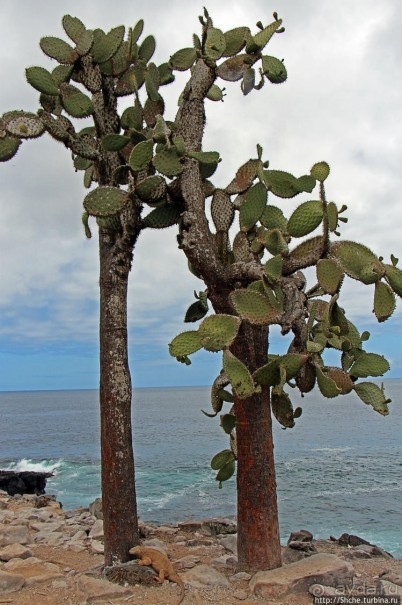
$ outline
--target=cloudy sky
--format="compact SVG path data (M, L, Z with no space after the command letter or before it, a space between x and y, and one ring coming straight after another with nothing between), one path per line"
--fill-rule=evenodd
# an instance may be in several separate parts
M267 52L285 61L289 79L281 86L267 86L243 98L237 83L228 84L224 103L208 103L205 149L220 151L223 160L215 182L223 186L229 182L239 165L255 154L255 144L261 144L271 168L284 169L301 176L317 161L325 160L332 166L326 194L340 205L347 203L349 223L342 228L342 237L363 242L388 260L390 253L402 258L402 112L401 45L402 12L399 0L336 0L251 0L244 2L221 0L207 6L216 26L225 30L245 24L253 29L257 21L269 23L275 10L284 20L286 33L274 37ZM98 382L98 265L96 237L86 241L81 224L82 201L85 194L81 174L74 173L66 148L46 137L24 143L16 157L0 166L0 390L97 388ZM37 64L50 69L54 66L38 47L39 38L46 35L64 36L60 21L65 12L79 17L88 28L108 29L117 25L133 26L139 18L144 18L146 35L152 33L157 38L156 64L164 61L179 48L191 46L193 32L199 33L198 15L202 13L202 4L180 0L161 1L121 0L117 2L49 0L1 0L0 15L2 24L0 114L11 109L37 110L39 94L25 82L24 69ZM191 367L185 367L169 357L167 343L182 329L185 310L193 300L193 289L200 290L203 284L188 274L185 260L175 246L175 229L164 232L144 232L137 247L130 282L129 305L130 358L135 386L209 385L218 371L218 355L198 353ZM379 327L372 319L372 288L352 284L345 288L343 304L360 328L373 333L367 348L388 356L394 377L402 376L399 346L402 329L401 306L391 319ZM168 101L167 117L174 118L177 98L185 81L182 77L165 90ZM283 201L285 215L292 209L291 202ZM280 338L274 335L273 346L280 350Z

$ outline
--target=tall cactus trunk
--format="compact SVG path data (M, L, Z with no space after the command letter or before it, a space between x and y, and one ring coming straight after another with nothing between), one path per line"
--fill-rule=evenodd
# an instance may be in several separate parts
M239 569L253 571L273 569L281 566L281 553L278 516L272 423L269 388L263 387L261 392L245 399L235 398L237 449L237 495L238 545ZM242 330L230 349L251 371L266 363L268 336L268 329L249 325Z
M127 335L127 275L121 275L114 270L113 247L109 244L109 239L100 229L100 399L101 433L102 498L104 529L105 565L112 565L128 561L130 548L139 542L138 521L137 516L132 438L131 411L132 388L128 360Z

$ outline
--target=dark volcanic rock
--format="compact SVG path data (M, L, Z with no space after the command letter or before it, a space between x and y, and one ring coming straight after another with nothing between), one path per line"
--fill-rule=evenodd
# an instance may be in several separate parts
M22 472L0 470L0 489L6 491L9 495L13 496L17 494L33 494L40 495L45 493L46 482L48 478L54 475L50 473L27 471L20 471Z

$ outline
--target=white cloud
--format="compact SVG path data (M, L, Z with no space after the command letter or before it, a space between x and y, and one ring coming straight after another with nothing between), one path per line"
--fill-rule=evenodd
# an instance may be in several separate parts
M223 0L208 7L217 27L228 29L237 25L253 26L258 19L268 23L275 8L285 20L286 32L272 41L268 52L285 60L289 80L281 86L267 86L244 99L237 84L226 83L225 103L208 103L205 148L219 150L223 159L216 181L221 185L227 184L240 164L255 154L256 143L260 143L272 167L304 174L317 160L326 159L332 168L328 186L328 198L348 205L349 223L342 228L342 237L367 242L378 254L402 256L400 233L402 177L400 169L402 150L402 85L397 75L401 53L401 14L397 0L386 0L379 6L374 0L305 2L290 0L282 7L257 0L244 5ZM0 307L4 325L0 330L16 340L27 339L35 343L98 338L96 322L98 267L96 238L86 242L80 220L84 192L80 174L73 173L66 149L44 137L41 141L26 142L12 162L0 165L1 182L0 211ZM142 16L145 20L146 34L154 33L158 41L156 61L164 61L177 49L191 44L191 33L198 31L201 6L178 0L169 3L121 0L113 5L102 1L83 0L73 8L68 0L2 1L2 48L0 113L11 108L35 109L38 95L25 81L24 70L27 65L48 65L37 44L42 35L63 35L60 23L63 13L72 12L90 26L108 28L121 22L131 26ZM184 311L193 299L192 291L202 289L202 283L188 273L185 260L176 246L174 228L165 232L143 233L136 249L129 296L129 323L141 341L169 339L180 327ZM347 287L348 308L355 316L371 314L371 294L353 284ZM166 87L170 118L176 113L177 87ZM289 213L294 202L276 201ZM183 85L186 75L177 79Z

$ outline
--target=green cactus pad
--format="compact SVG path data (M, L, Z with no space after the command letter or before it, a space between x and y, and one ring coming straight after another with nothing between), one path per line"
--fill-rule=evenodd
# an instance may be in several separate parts
M92 234L89 225L89 216L87 212L84 212L82 215L82 223L84 227L85 235L87 239L91 239L92 238Z
M245 46L246 42L246 34L250 30L246 27L239 27L230 30L224 33L225 43L225 49L222 56L225 57L231 57L238 54Z
M90 116L93 112L93 107L91 99L77 88L67 83L62 83L60 86L61 100L63 107L70 116L77 118L82 118Z
M223 54L225 50L226 44L225 37L222 31L216 28L210 27L207 31L204 50L207 57L215 61L219 59Z
M218 101L222 101L224 96L223 91L220 87L215 84L213 85L212 85L208 92L206 96L208 99L216 102Z
M251 186L257 175L258 169L261 163L259 160L249 160L237 170L235 178L231 182L226 188L226 192L229 194L241 193L247 190Z
M271 229L269 230L259 231L258 236L257 234L258 239L263 245L272 255L276 255L281 254L286 255L288 252L288 246L287 242L282 233L279 229Z
M349 374L345 371L339 368L335 367L326 367L325 372L327 377L334 381L337 386L340 390L340 394L348 394L354 388L354 384Z
M292 428L295 426L293 405L290 398L288 394L284 392L278 393L273 391L271 395L271 408L274 416L279 423L285 428Z
M323 215L323 203L319 200L315 200L313 201L308 201L303 203L297 207L288 220L287 227L288 233L293 237L302 237L309 234L317 228L322 221Z
M59 93L58 87L53 78L51 74L45 69L41 67L34 67L26 68L26 78L29 84L38 91L47 95L58 95Z
M270 281L275 283L282 275L283 263L283 259L281 255L277 255L267 261L264 265L264 272Z
M260 221L263 226L269 229L273 229L277 228L283 231L287 231L287 220L283 214L282 210L275 206L271 205L267 205L264 210L260 218Z
M154 156L152 162L157 171L166 176L171 177L177 176L179 174L183 171L183 166L180 162L180 158L176 151L174 147L170 147L172 148L162 150Z
M85 170L91 166L92 164L91 160L89 160L78 155L76 156L75 156L73 164L74 164L74 168L77 170Z
M10 136L5 136L7 137L0 138L0 162L8 161L10 159L15 156L21 143L21 139Z
M143 223L144 227L156 229L161 229L169 227L177 224L181 216L182 210L181 206L174 204L166 204L166 205L158 207L153 210L143 219Z
M195 48L189 47L190 48L185 48L178 51L171 56L169 60L169 65L173 70L180 71L185 71L191 68L195 61L197 57L197 53Z
M135 191L136 193L142 200L147 202L150 201L152 202L160 199L165 196L167 188L165 179L158 175L154 175L144 179L136 186Z
M289 173L277 170L264 170L263 173L264 182L271 192L278 197L288 199L286 198L291 198L300 193L300 187L295 177Z
M238 317L231 316L231 315L220 314L218 315L212 315L205 318L199 327L198 331L201 338L202 345L206 350L214 352L221 350L231 344L237 335L241 321Z
M255 391L255 387L252 376L244 364L228 350L223 351L223 369L230 382L235 393L240 399L250 397Z
M165 106L163 98L159 96L158 100L154 101L148 97L145 103L143 110L143 115L146 123L151 129L155 126L158 116L164 114Z
M282 83L287 79L287 72L283 62L276 58L272 56L262 56L262 68L263 74L267 77L270 82L275 84Z
M297 387L301 393L306 393L311 392L315 385L316 381L316 373L315 369L313 365L307 362L301 367L300 372L296 375L295 380Z
M374 262L370 263L362 269L359 275L359 280L366 284L372 284L378 282L381 277L385 274L385 268L379 260Z
M63 16L62 21L62 25L64 30L71 40L77 43L84 32L86 31L85 26L79 19L68 14Z
M138 55L139 59L140 59L146 63L148 63L152 57L155 51L156 46L156 42L154 36L150 35L143 39L143 41L140 46L138 51Z
M197 300L196 302L192 303L186 312L184 320L185 323L190 323L198 321L204 317L208 311L208 306L205 308L201 301Z
M171 83L175 81L175 77L173 73L172 69L168 63L164 63L158 66L158 67L160 82L160 86L163 86Z
M143 141L137 144L133 149L130 155L129 160L129 164L131 168L134 172L138 172L144 169L148 166L152 159L153 155L153 142L150 138L149 140Z
M324 250L324 240L322 236L317 236L304 241L292 250L288 256L284 258L283 272L285 276L293 272L316 264Z
M97 217L107 217L119 214L130 201L129 193L121 189L112 187L105 187L101 186L88 193L84 200L84 208L89 215Z
M142 130L143 124L143 118L142 109L137 105L135 106L129 107L125 109L121 117L121 124L122 128L129 129Z
M116 134L109 134L102 138L102 146L105 150L115 152L120 150L124 148L130 141L130 137L122 135Z
M107 34L99 29L94 30L94 41L91 50L91 54L95 63L101 64L107 62L118 50L124 38L125 28L124 26L118 26L118 27L111 29Z
M372 263L378 261L378 259L370 249L363 245L355 242L345 240L345 241L336 242L331 245L330 251L331 255L336 257L340 262L345 272L351 277L360 281L360 275L363 269Z
M272 306L266 297L253 290L247 289L239 289L234 291L230 295L230 301L237 313L244 319L255 325L267 325L279 322L280 314L277 309Z
M251 187L247 193L246 197L240 209L239 218L241 230L246 232L253 228L258 220L259 220L265 208L267 199L267 190L264 184L259 182Z
M333 202L329 202L327 206L327 210L328 224L330 232L335 232L338 226L338 210L336 204Z
M135 25L132 30L132 40L133 44L137 42L143 31L144 25L144 20L140 19Z
M222 409L224 401L227 393L224 389L229 383L229 381L222 370L219 375L215 379L212 385L211 390L211 405L214 412L212 415L202 410L204 414L210 417L215 417Z
M250 262L253 258L250 247L250 244L246 234L242 232L238 232L233 241L233 254L236 262Z
M77 60L79 55L75 49L71 47L68 43L63 40L56 37L50 37L43 37L40 41L40 46L42 50L45 54L51 58L53 58L62 64L73 64Z
M229 449L225 449L220 452L213 457L211 461L211 468L214 470L218 470L220 469L228 463L234 460L233 452Z
M62 82L68 82L70 79L74 70L74 66L70 65L58 65L51 71L51 76L54 82L58 88ZM38 68L41 69L43 68Z
M308 355L290 353L282 356L277 356L267 364L259 368L254 372L253 377L256 383L267 386L274 386L279 384L281 379L280 372L281 367L285 369L286 373L286 380L289 380L297 376L302 367L308 359Z
M169 352L171 356L176 357L180 357L189 355L197 351L202 347L200 335L197 331L187 331L182 333L181 333L174 338L169 345Z
M235 428L236 424L235 414L227 413L229 414L225 414L221 415L220 420L221 427L222 427L225 433L230 435Z
M99 227L109 232L114 233L121 231L121 223L119 215L115 215L108 217L96 217L96 221Z
M227 463L223 466L221 468L215 478L219 483L219 487L221 487L221 483L228 480L234 475L236 468L234 454L232 454L233 458L232 460Z
M319 365L316 365L316 371L317 383L320 391L324 397L328 398L332 398L336 397L341 394L341 388L339 388L335 381L328 376Z
M354 388L355 391L361 400L368 405L372 406L374 410L384 416L389 415L388 404L392 401L386 398L384 394L383 389L373 383L367 382L362 382L355 385Z
M377 354L361 351L358 357L352 366L349 372L351 376L359 378L365 378L369 376L376 377L381 376L388 371L390 368L388 361L382 356Z
M304 175L296 179L295 186L300 189L299 190L300 192L304 192L311 193L315 187L316 185L316 180L310 175Z
M81 56L87 55L90 51L93 45L94 40L94 36L93 32L89 30L85 30L81 35L77 42L76 49L77 53Z
M388 283L396 294L402 298L402 270L392 265L385 265L386 271L385 277Z
M40 136L44 133L45 129L43 122L36 114L21 111L10 113L8 118L4 117L5 128L8 134L17 138L36 138Z
M234 208L229 195L224 190L216 189L213 195L211 205L211 216L217 231L228 231L234 219Z
M320 259L317 264L316 271L317 269L317 279L320 286L325 292L334 295L338 290L343 278L343 270L339 263L333 259Z
M254 42L258 47L260 51L264 48L275 33L282 25L282 19L278 19L257 33L253 38Z
M241 54L230 58L226 60L217 67L216 71L216 75L225 81L229 81L233 82L242 79L244 72L250 68L250 64L253 60L249 55L245 54Z
M324 182L327 178L328 177L330 172L330 168L327 162L323 161L318 163L317 163L311 168L310 173L312 177L321 182Z

